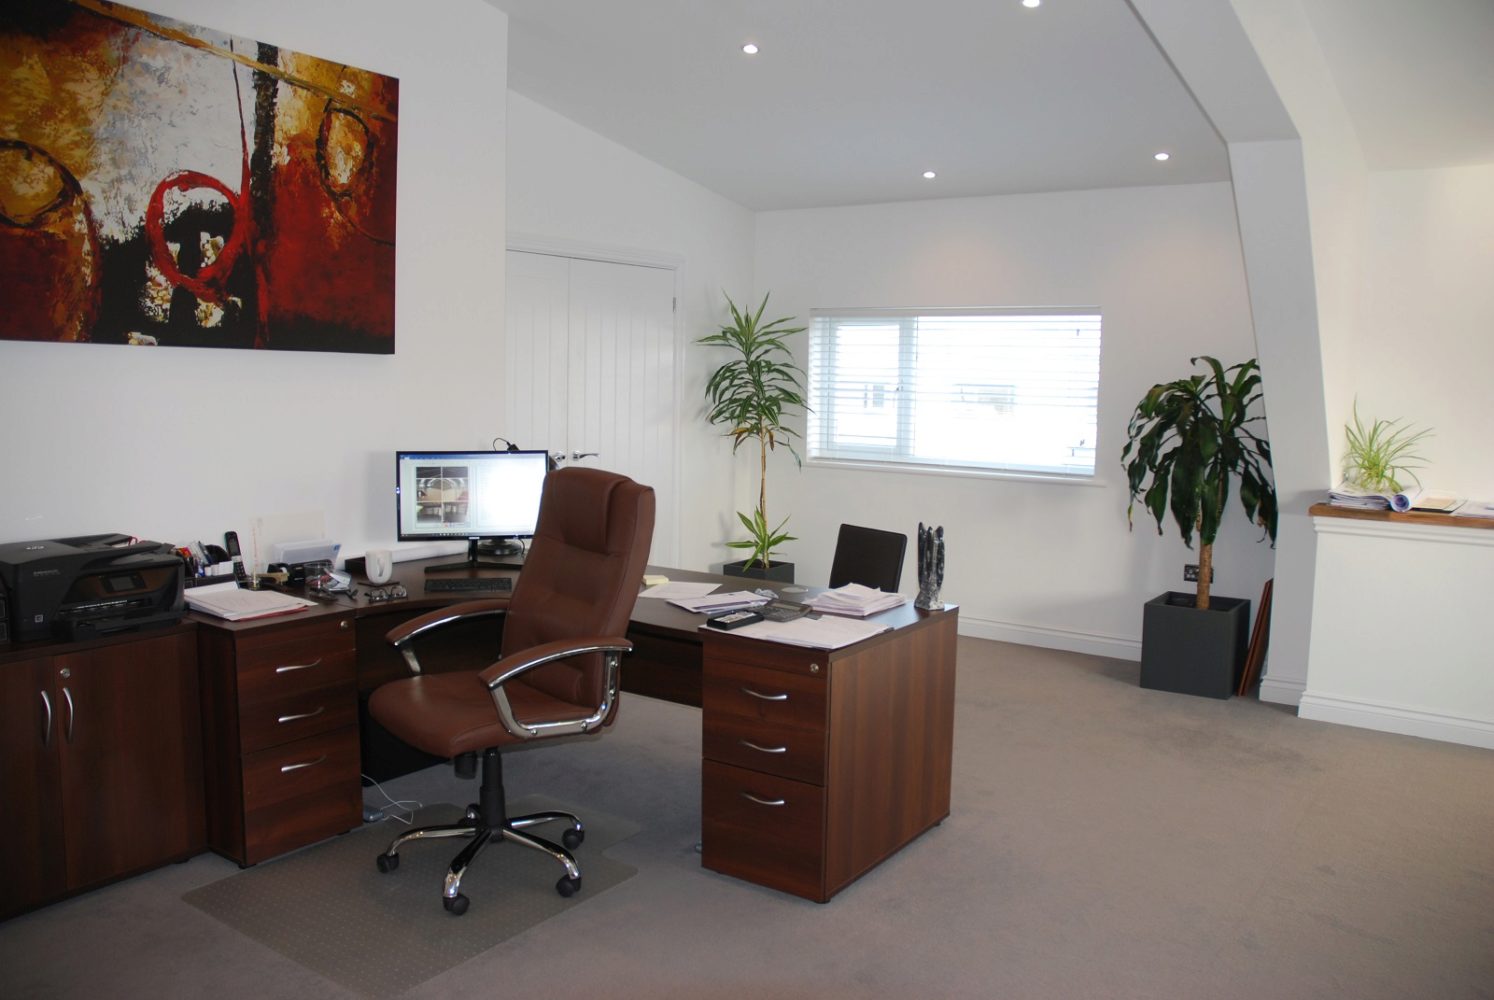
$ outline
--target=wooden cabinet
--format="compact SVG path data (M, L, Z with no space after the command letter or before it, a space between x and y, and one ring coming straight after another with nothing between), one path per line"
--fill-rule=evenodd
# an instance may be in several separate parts
M201 852L205 844L202 751L193 629L185 625L166 632L54 647L55 652L0 661L0 794L7 808L0 824L0 918L77 891Z
M355 634L351 610L271 623L257 622L251 626L203 625L199 637L207 766L208 846L242 865L251 865L361 824Z
M896 630L838 651L821 651L713 633L704 636L702 739L702 864L708 868L822 903L949 814L952 750L957 610L924 615Z

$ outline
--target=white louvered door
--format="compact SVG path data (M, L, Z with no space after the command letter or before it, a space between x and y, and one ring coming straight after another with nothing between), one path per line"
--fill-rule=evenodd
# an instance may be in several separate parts
M651 563L673 565L677 556L676 403L676 354L674 320L674 272L669 269L510 250L507 255L506 426L510 432L502 435L524 448L545 448L568 464L590 465L619 472L656 489L657 513Z

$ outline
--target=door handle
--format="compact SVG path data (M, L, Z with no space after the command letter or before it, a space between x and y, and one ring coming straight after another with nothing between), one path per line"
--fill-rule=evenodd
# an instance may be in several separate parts
M599 453L593 452L587 452L573 451L570 459L578 461L590 457L599 457Z
M43 747L49 747L51 738L53 718L53 714L51 701L46 691L42 689L39 693L45 709L45 719L42 736L43 740Z
M67 717L65 733L65 738L68 743L72 743L73 739L73 734L75 711L74 704L68 687L63 686L62 692L67 711Z

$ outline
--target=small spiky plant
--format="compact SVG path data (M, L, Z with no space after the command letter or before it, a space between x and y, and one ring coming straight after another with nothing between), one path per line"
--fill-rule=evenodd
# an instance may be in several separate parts
M1421 441L1432 434L1431 430L1413 431L1411 427L1400 426L1401 419L1389 421L1377 419L1367 426L1360 420L1355 399L1351 424L1346 425L1347 451L1343 460L1344 480L1351 486L1378 493L1398 493L1403 491L1402 476L1421 485L1414 471L1424 466L1424 459L1413 450Z

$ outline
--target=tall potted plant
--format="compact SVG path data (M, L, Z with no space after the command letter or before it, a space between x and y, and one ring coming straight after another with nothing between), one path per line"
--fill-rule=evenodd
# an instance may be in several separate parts
M749 514L737 512L749 538L725 543L731 548L751 550L747 559L723 566L725 573L789 582L793 581L793 564L772 561L773 549L795 538L785 532L787 516L774 527L768 515L766 484L768 454L782 443L799 463L800 459L791 442L797 433L782 422L795 408L805 408L800 367L795 364L784 339L805 329L786 316L764 324L762 320L768 300L766 293L756 312L739 309L727 294L731 321L714 334L702 338L696 343L726 348L732 356L712 373L706 384L709 423L726 427L725 433L733 439L733 453L748 441L756 442L759 452L759 490L757 507Z
M1261 400L1261 381L1256 359L1225 368L1216 358L1194 357L1192 363L1204 362L1208 372L1153 386L1135 408L1128 427L1128 439L1121 456L1127 472L1130 495L1127 525L1131 525L1137 499L1154 518L1160 535L1169 511L1190 549L1196 531L1200 545L1196 594L1165 593L1144 606L1141 686L1226 698L1235 691L1244 663L1249 622L1249 600L1212 596L1212 551L1234 481L1238 481L1239 500L1246 513L1274 543L1277 526L1277 498L1270 476L1270 444L1252 430L1264 417L1253 410Z

